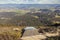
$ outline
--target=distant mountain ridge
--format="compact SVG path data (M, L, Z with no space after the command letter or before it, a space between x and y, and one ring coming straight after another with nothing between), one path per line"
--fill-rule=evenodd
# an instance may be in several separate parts
M0 4L0 8L13 8L24 9L32 7L35 8L47 8L54 7L55 8L60 7L60 4Z

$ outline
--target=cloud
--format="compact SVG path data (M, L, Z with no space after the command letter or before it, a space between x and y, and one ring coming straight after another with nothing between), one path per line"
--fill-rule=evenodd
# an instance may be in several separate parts
M60 4L60 0L43 0L38 3L45 4Z
M9 4L7 3L14 4L60 4L60 0L0 0L0 4Z

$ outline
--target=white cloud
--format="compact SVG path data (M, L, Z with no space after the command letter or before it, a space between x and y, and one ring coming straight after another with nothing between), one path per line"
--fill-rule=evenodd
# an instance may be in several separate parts
M60 4L60 0L0 0L0 4L7 4L9 3L14 4Z
M60 1L58 0L43 0L38 3L45 4L60 4Z

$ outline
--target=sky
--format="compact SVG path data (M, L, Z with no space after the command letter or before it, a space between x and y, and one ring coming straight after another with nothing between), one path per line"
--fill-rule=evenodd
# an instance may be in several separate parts
M0 4L60 4L60 0L0 0Z

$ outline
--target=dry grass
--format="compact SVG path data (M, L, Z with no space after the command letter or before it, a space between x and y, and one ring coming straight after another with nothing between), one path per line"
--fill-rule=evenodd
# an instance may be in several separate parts
M22 27L0 27L0 40L20 40L21 35L21 31ZM17 31L14 31L13 28L19 28L21 30Z

